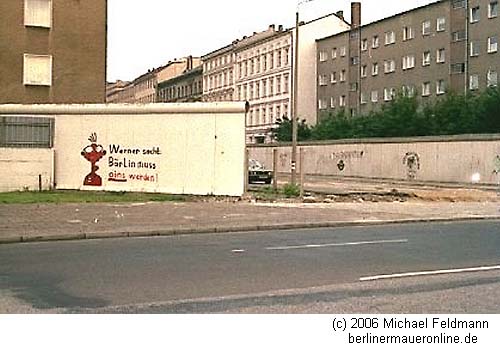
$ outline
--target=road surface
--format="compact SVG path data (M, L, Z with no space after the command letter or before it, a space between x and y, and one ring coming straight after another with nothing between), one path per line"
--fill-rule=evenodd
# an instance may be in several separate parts
M500 221L478 221L454 223L427 223L311 230L272 231L252 233L190 235L158 238L143 238L0 245L0 312L155 313L271 313L369 313L373 312L396 313L467 313L500 312Z

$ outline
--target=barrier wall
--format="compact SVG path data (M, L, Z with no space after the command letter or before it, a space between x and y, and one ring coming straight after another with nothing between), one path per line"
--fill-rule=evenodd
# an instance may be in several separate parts
M439 182L472 183L494 184L498 183L497 179L500 168L500 135L476 135L472 136L429 137L425 138L382 140L377 139L360 141L349 140L299 145L304 151L304 168L306 174L329 175L334 176ZM278 149L278 172L290 172L291 152L291 146L262 145L249 147L249 156L261 161L268 167L272 167L274 149ZM297 163L300 155L297 154Z
M55 118L54 150L55 154L54 182L57 189L68 189L153 192L177 194L216 195L241 196L244 192L245 164L245 107L243 103L224 103L206 104L189 104L113 105L52 105L22 106L16 105L0 106L0 115L49 115ZM5 156L6 149L0 149L1 156ZM27 163L31 172L35 166ZM25 149L16 149L17 153Z
M53 183L53 169L54 151L50 149L20 149L0 148L0 191L5 192L24 190L29 191L39 190L40 186L44 190L50 189Z

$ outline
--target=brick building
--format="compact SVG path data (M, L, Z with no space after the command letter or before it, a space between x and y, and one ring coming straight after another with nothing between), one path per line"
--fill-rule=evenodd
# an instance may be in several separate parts
M0 103L104 103L106 92L107 0L69 1L65 0L1 0L0 5Z
M361 4L352 3L352 27L350 31L317 40L318 102L318 116L345 109L350 114L366 114L392 99L397 93L415 94L421 102L433 101L451 91L459 93L475 92L498 84L498 72L500 68L500 59L498 53L498 38L500 34L500 22L498 18L498 0L443 0L365 25L361 25Z

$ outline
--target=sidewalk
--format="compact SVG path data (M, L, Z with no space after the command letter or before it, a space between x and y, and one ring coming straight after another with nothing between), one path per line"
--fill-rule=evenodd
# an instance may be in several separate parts
M257 202L253 200L234 201L229 200L221 201L212 200L207 202L115 204L76 204L0 205L0 243L7 243L124 237L161 236L195 233L207 233L280 229L327 227L424 221L470 220L478 219L500 219L499 205L496 201L466 202L443 202L411 200L404 202L359 202L309 203L287 202Z

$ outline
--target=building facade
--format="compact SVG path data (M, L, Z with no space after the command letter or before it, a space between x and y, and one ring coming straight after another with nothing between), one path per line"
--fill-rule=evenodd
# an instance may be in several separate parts
M192 102L201 102L203 93L202 78L203 67L200 65L192 69L188 64L188 68L179 76L158 83L157 90L157 102L164 103L179 102L177 103Z
M236 41L229 45L202 56L203 74L203 94L202 98L204 102L230 101L234 101L234 75L235 55L234 48Z
M272 130L276 125L276 119L284 117L291 118L291 98L293 78L294 59L293 48L295 36L295 29L284 30L282 26L270 25L267 30L234 41L229 45L203 56L203 102L230 101L249 101L250 107L247 117L247 142L256 143L273 141ZM330 14L323 17L299 25L299 40L298 87L297 111L300 118L306 120L308 124L315 124L317 120L316 105L316 39L351 28L338 14Z
M260 143L272 141L272 130L276 125L276 120L285 117L290 118L291 64L292 59L291 52L291 36L290 31L284 31L281 26L276 30L274 25L271 25L268 30L243 39L235 43L235 94L234 99L238 101L248 101L250 105L246 120L247 136L247 142L254 143Z
M335 113L343 109L349 114L368 114L386 102L390 102L398 93L414 95L423 103L435 100L449 92L462 93L475 92L498 84L497 74L500 67L500 61L498 53L498 38L500 34L500 22L498 18L498 0L441 0L361 27L361 6L353 4L352 29L347 32L317 40L318 78L317 82L318 98L318 116Z
M1 0L0 5L1 18L0 27L0 103L104 103L106 94L107 1L101 0L73 1L59 0Z

